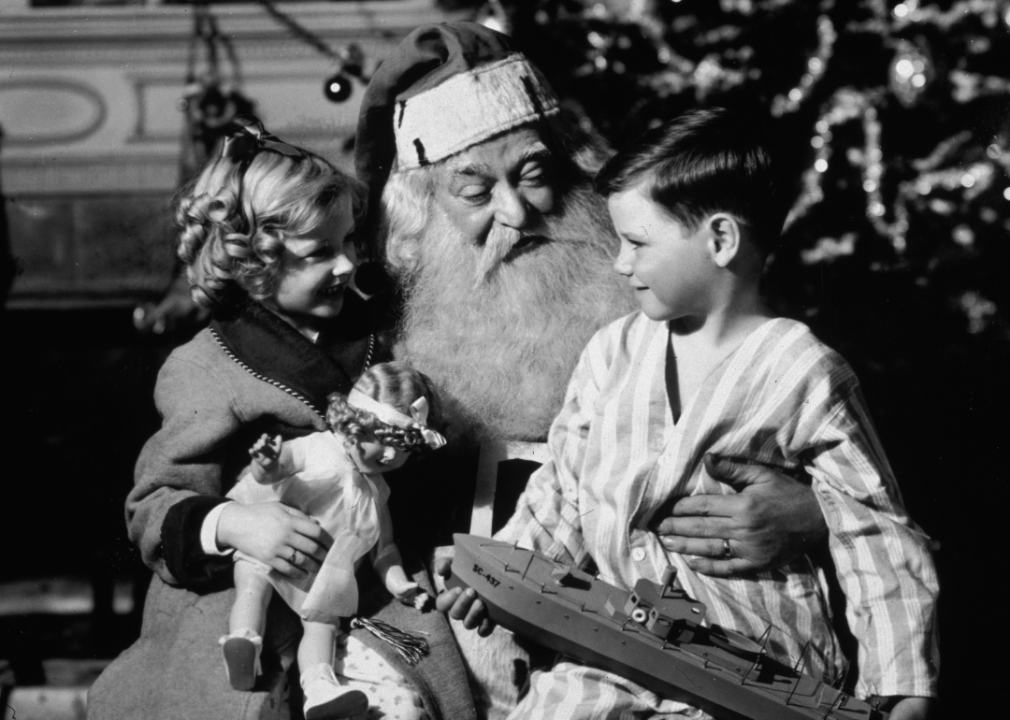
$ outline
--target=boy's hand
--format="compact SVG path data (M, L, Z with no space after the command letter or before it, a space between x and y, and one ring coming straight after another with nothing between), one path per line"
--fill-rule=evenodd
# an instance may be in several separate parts
M777 568L810 550L828 531L812 488L799 481L766 467L737 460L706 455L705 468L712 478L732 486L739 494L731 495L706 494L682 498L673 506L671 516L660 521L656 530L664 547L674 552L697 557L688 563L697 572L717 577L725 577Z
M435 601L436 609L454 619L462 621L465 628L471 630L476 628L480 637L487 637L492 633L496 624L488 617L486 608L473 589L453 588L440 593ZM436 571L440 576L447 578L451 576L451 558L442 558L436 562Z
M217 538L219 546L233 548L264 563L282 575L292 579L298 579L318 570L332 541L328 535L317 522L300 511L277 502L245 504L232 502L223 510L218 523Z

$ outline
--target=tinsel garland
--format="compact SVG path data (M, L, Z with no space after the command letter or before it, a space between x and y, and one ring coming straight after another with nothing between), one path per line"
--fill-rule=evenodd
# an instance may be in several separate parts
M363 628L382 640L390 644L408 665L413 666L429 653L429 643L423 638L418 635L401 630L387 623L378 620L356 617L351 620L351 628Z

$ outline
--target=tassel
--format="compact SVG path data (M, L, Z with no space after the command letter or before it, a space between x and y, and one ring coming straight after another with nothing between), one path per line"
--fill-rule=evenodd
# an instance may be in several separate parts
M382 621L356 617L351 620L351 628L364 628L377 637L390 644L396 651L409 665L413 666L424 656L429 653L429 646L426 640L419 636L399 629Z

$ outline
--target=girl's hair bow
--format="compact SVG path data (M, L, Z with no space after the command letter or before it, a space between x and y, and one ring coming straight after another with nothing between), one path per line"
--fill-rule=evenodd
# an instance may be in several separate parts
M279 153L291 157L305 157L305 153L296 147L282 141L276 136L267 132L259 119L251 115L238 115L232 122L231 127L223 142L222 156L230 159L237 163L248 163L255 157L258 152L265 150Z

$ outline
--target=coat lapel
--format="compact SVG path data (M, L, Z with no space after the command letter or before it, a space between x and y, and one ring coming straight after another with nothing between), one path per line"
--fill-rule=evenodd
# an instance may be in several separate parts
M257 374L294 390L307 398L320 414L325 415L328 395L333 392L349 393L352 385L351 377L336 359L258 303L252 301L235 314L222 314L212 320L211 326L233 354ZM351 340L351 344L368 344L369 338Z

